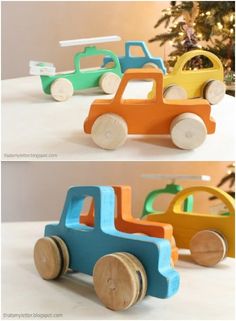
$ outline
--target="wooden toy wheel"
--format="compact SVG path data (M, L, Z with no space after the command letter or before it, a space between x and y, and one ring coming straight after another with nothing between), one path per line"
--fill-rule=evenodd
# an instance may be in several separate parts
M112 310L118 311L127 309L144 298L147 288L147 277L144 268L138 259L134 256L128 253L123 252L121 253L115 253L103 256L96 263L93 272L93 277L96 294L104 305Z
M215 265L225 258L227 252L227 246L223 238L220 234L215 231L209 230L204 230L199 232L194 235L190 242L190 248L191 254L194 260L197 264L210 267Z
M36 243L34 249L34 261L36 268L38 272L42 278L48 280L52 280L58 278L68 270L69 264L69 254L66 245L62 239L57 236L48 237L40 238Z
M222 81L218 80L213 80L208 82L204 88L204 98L208 100L209 103L213 105L216 104L222 100L225 94L225 92L226 88L224 83Z
M125 141L128 133L128 129L125 120L121 117L115 114L106 114L99 116L95 121L92 127L91 134L93 141L100 147L104 149L108 149L112 150L117 148L124 144Z
M193 149L198 147L205 141L207 134L207 130L204 122L198 115L191 113L183 113L175 118L172 122L170 128L171 137L174 144L178 147L182 149Z
M101 89L102 89L104 93L108 94L112 94L116 92L119 86L121 79L119 76L112 72L108 72L104 74L103 74L100 79L99 81L99 85Z
M158 66L155 64L150 62L145 64L141 67L143 68L148 69L159 69L160 70Z
M50 89L52 97L57 101L61 101L59 102L65 101L70 98L73 94L73 86L71 82L68 79L64 78L58 78L51 84L51 88Z
M164 89L163 97L166 99L171 100L176 100L187 99L187 93L185 89L177 85L172 85Z

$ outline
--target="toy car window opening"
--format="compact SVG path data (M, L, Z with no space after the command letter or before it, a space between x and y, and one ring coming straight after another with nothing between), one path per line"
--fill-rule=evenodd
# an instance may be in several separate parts
M110 61L109 64L105 65L103 65L103 60L104 62L105 55L97 55L93 56L85 56L80 58L79 63L79 69L81 73L90 72L92 72L96 70L106 70L113 69L116 65L116 63L113 57L109 57Z
M194 201L193 208L191 213L193 214L197 213L197 215L203 216L214 215L214 217L218 216L220 217L225 216L229 216L229 210L224 202L216 196L212 197L212 194L204 191L200 191L193 193L194 195ZM188 215L188 212L184 210L183 204L187 196L186 197L181 203L181 206L182 210L176 213L178 216L178 213Z
M182 69L184 71L189 71L203 69L209 69L214 67L212 61L207 57L203 55L199 55L192 58L185 63Z
M156 98L156 91L154 97L149 97L149 95L148 95L152 88L154 80L150 79L152 81L146 81L146 79L132 79L128 81L124 90L121 97L124 103L130 103L133 99L133 101L137 99L140 100L139 103L144 103L146 100L147 104L152 100ZM145 80L145 86L142 85Z
M137 45L133 45L129 47L129 56L132 57L146 57L146 53L143 48L143 47Z

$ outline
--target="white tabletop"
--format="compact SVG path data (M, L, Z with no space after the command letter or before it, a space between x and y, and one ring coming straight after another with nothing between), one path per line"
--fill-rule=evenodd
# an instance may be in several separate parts
M88 113L91 104L95 98L105 98L97 89L75 95L68 101L59 103L54 101L49 95L45 95L42 91L39 77L35 76L2 81L2 135L2 160L39 160L43 159L54 160L167 160L208 160L225 160L234 159L234 128L235 124L234 109L234 98L226 95L220 104L212 107L212 114L216 121L217 126L216 133L208 136L203 145L193 151L180 150L173 145L169 136L152 136L130 135L124 146L117 150L113 151L102 150L93 143L90 136L83 133L83 123ZM128 87L133 97L142 96L151 86L151 82L137 82ZM113 97L105 95L108 98Z
M4 294L2 298L2 313L6 318L10 314L62 314L51 318L46 317L40 319L126 319L187 320L234 320L234 272L235 260L228 258L214 268L206 268L193 264L186 251L181 251L182 255L176 267L181 276L181 284L179 292L172 298L163 300L151 297L147 297L140 303L126 311L114 312L105 308L99 301L95 294L92 282L92 278L78 273L66 275L57 281L45 281L41 279L34 268L33 257L33 247L36 240L43 236L45 222L32 222L28 223L6 223L2 225L2 290Z

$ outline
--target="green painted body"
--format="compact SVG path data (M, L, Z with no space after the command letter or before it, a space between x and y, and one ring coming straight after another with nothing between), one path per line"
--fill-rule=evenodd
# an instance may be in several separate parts
M83 52L79 52L75 54L74 59L74 71L70 73L59 73L53 76L40 76L44 93L51 94L50 88L53 81L59 78L66 78L72 83L74 91L79 90L96 87L98 87L100 78L102 75L108 72L112 72L116 74L121 77L123 76L118 58L112 51L103 49L98 49L94 46L90 47L86 47ZM99 55L108 56L112 58L115 63L113 67L109 68L103 68L87 70L80 70L80 62L81 58L93 56L97 56Z
M183 190L182 186L175 184L167 184L165 188L161 189L154 190L149 193L146 198L144 204L143 212L141 217L159 212L153 207L154 202L158 196L165 194L172 194L174 195ZM192 212L193 208L193 196L189 195L184 202L184 211L187 212Z

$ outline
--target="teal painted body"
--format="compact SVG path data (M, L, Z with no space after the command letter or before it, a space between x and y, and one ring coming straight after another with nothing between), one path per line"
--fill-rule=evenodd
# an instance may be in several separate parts
M118 57L111 51L103 49L98 49L94 46L90 47L86 47L83 52L79 52L75 54L74 59L74 71L70 73L59 73L53 76L40 76L43 89L44 93L50 94L50 88L53 81L59 78L66 78L72 83L74 91L79 90L96 87L98 87L100 78L104 73L108 72L112 72L116 74L120 77L122 77L122 74ZM98 55L109 56L114 63L115 63L113 67L109 68L102 68L87 70L80 70L80 60L85 57L98 56Z
M153 63L154 64L165 74L167 73L163 60L159 57L152 57L147 47L145 42L141 41L127 41L125 44L125 55L123 56L118 57L121 67L122 74L123 73L128 69L135 68L142 68L145 64L149 63ZM142 52L143 52L144 56L135 56L131 54L131 47L137 47L141 48ZM112 61L110 57L105 57L103 62L103 66Z
M172 296L178 291L179 285L179 275L171 266L171 250L169 241L161 239L145 236L128 234L116 230L114 224L115 194L112 187L104 186L84 186L79 187L73 187L69 189L59 224L50 224L45 227L45 236L49 236L56 235L62 238L67 245L70 257L69 267L74 271L78 271L87 274L92 275L94 266L98 259L107 254L118 252L127 252L136 256L143 265L147 274L148 283L147 294L159 298L166 298ZM83 206L84 201L87 196L93 198L95 205L95 222L93 228L80 224L79 219Z
M174 195L183 190L182 186L174 184L166 184L168 185L164 188L151 191L147 196L144 202L143 212L141 217L143 217L147 215L156 213L158 212L154 207L153 205L155 200L161 195L166 194L172 194ZM193 208L193 196L191 195L189 196L188 196L184 202L184 211L187 212L192 212Z

